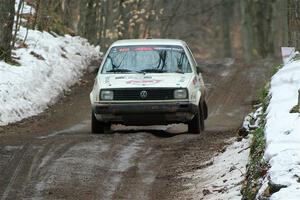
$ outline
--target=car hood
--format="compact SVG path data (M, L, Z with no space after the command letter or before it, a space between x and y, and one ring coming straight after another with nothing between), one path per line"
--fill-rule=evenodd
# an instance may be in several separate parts
M187 87L194 75L191 73L182 74L176 73L166 73L160 74L156 73L152 73L150 74L102 74L98 75L97 80L99 84L100 82L100 87L103 89L116 88L147 88L152 87L156 88L160 87L169 88L183 88Z

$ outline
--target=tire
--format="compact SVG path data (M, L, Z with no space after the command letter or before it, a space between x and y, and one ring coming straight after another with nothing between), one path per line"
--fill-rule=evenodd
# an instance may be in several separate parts
M208 117L208 109L206 101L204 101L203 106L203 111L204 119L205 121Z
M204 109L201 109L200 112L200 127L201 131L204 131L205 129L205 124L204 119L205 121L205 116L204 112L201 111Z
M196 134L200 134L200 132L204 130L204 118L203 113L201 107L199 107L199 109L197 113L196 113L194 117L188 124L188 132L191 133Z
M105 123L101 122L98 121L95 116L94 112L92 111L91 127L91 132L97 134L103 134L109 131L110 129L110 124Z

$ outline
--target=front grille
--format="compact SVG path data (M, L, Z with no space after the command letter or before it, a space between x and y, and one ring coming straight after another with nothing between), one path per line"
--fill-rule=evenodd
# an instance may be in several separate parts
M151 88L152 89L146 88L142 88L138 89L117 89L113 90L114 94L114 100L170 100L174 99L174 89L166 88L157 88L159 89ZM145 92L147 93L146 98L145 96Z

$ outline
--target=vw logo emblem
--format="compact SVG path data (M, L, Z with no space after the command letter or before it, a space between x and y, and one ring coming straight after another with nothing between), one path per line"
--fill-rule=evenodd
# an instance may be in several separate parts
M147 98L148 94L147 91L144 90L140 92L140 97L143 99Z

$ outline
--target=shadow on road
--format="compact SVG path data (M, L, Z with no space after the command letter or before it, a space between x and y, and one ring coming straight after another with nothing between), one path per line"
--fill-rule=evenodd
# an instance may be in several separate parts
M184 134L188 134L186 132L178 133L171 133L167 131L163 130L146 129L133 130L127 129L129 130L117 130L110 132L113 134L117 133L122 134L133 134L148 133L153 135L157 137L164 138L169 138L180 135Z

